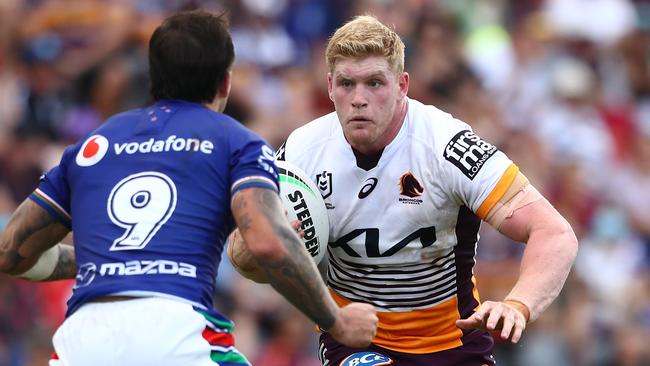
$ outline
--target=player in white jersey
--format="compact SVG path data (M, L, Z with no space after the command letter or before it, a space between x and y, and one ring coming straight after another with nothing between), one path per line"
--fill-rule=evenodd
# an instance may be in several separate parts
M356 302L370 303L377 308L380 321L378 332L371 346L361 350L344 346L325 333L321 337L321 359L324 365L495 365L491 352L493 341L486 331L499 330L503 338L518 342L527 323L536 319L558 294L567 276L577 251L577 241L569 224L539 193L505 154L473 133L468 125L437 109L408 98L409 75L404 70L404 46L398 35L371 16L360 16L338 29L329 41L327 51L329 95L337 111L321 117L294 131L278 153L278 158L294 163L314 179L326 202L330 222L327 281L333 295L340 305ZM487 222L512 239L527 243L518 280L506 299L480 303L473 273L474 259L481 219Z

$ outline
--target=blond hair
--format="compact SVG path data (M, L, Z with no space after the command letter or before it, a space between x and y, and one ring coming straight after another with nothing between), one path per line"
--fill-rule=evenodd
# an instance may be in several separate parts
M398 34L393 30L383 24L376 18L370 15L363 15L356 17L339 28L335 32L329 40L326 51L326 60L330 71L333 71L335 62L341 58L358 58L370 56L381 56L386 59L391 69L398 74L404 72L404 52L405 46Z

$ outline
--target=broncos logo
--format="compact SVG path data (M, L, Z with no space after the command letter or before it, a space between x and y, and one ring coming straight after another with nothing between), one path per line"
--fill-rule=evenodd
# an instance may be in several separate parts
M400 194L412 198L416 197L421 196L424 191L424 188L419 181L415 178L411 172L407 172L400 177Z

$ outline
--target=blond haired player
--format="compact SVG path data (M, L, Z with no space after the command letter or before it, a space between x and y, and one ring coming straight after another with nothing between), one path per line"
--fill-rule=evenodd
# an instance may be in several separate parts
M294 131L278 153L278 159L285 159L299 166L315 180L327 205L330 224L329 262L326 280L339 306L357 301L375 305L381 323L372 345L362 349L346 347L326 333L321 334L320 346L322 365L495 365L491 352L494 343L486 330L500 330L500 335L514 343L518 342L528 322L535 320L560 292L577 252L577 241L569 224L529 182L507 156L472 132L469 126L440 110L407 97L410 76L404 70L404 44L396 33L371 16L359 16L338 29L330 39L326 53L329 68L328 91L337 111L321 117ZM481 219L514 240L527 243L518 280L505 299L480 303L473 273L474 259Z

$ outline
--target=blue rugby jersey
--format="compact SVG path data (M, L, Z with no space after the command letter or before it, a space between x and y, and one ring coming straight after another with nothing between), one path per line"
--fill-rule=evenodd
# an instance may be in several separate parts
M152 295L179 298L203 308L211 308L217 270L227 235L234 227L230 206L231 197L238 190L253 186L279 190L273 152L264 141L233 119L195 103L165 100L144 109L137 109L114 116L84 140L67 148L59 165L43 175L39 186L30 197L73 230L78 271L72 297L68 302L68 316L84 303L96 297L112 294L139 296Z

